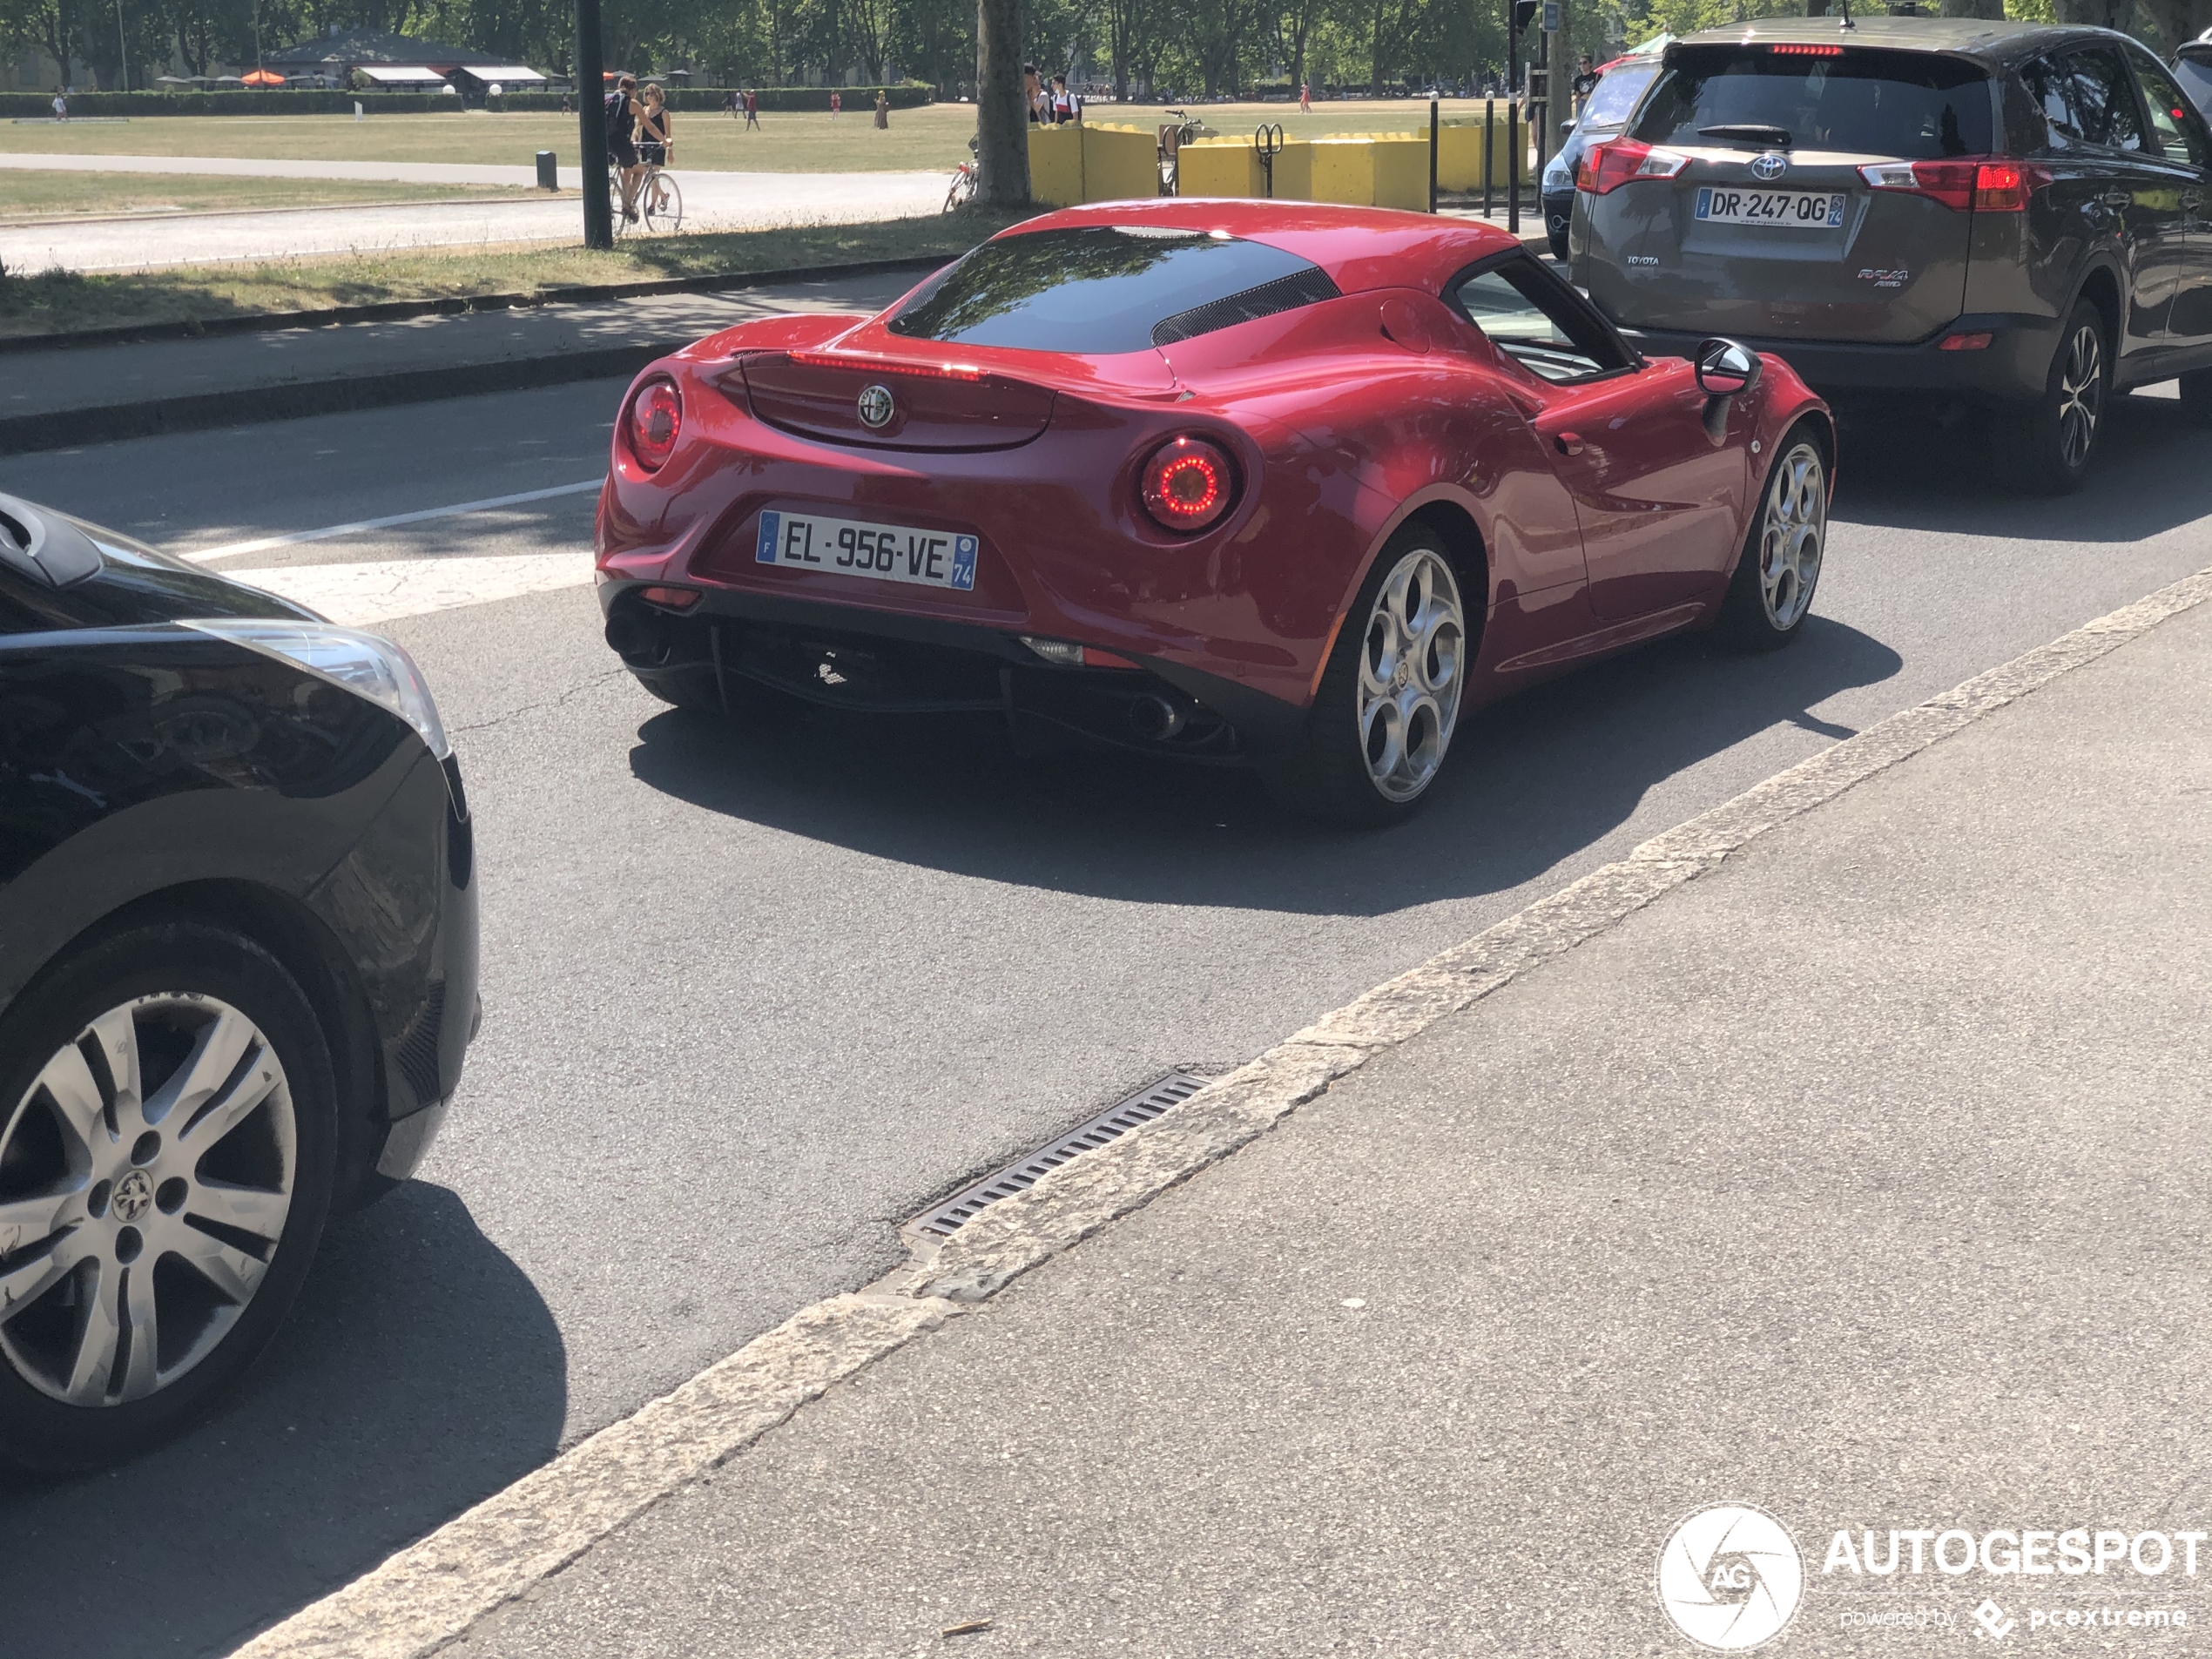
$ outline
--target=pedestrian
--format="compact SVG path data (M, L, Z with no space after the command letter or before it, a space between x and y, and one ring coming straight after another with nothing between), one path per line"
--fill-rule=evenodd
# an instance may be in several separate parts
M52 101L55 120L65 122L68 118L68 113L65 98L62 92L57 91Z
M1049 101L1050 118L1053 125L1062 125L1076 119L1076 108L1075 100L1068 87L1065 74L1053 75Z
M1310 81L1301 83L1299 106L1301 113L1310 113L1312 109L1312 99Z
M1028 120L1031 125L1040 124L1043 118L1042 111L1043 100L1037 66L1033 64L1025 64L1023 71L1025 99L1028 109Z
M561 98L561 114L565 117L573 114L570 95L563 91ZM361 107L357 103L356 108L357 113Z
M1577 71L1570 82L1574 112L1578 119L1601 78L1594 68L1592 57L1588 53L1580 57Z
M636 97L637 83L634 76L626 72L618 77L615 90L604 99L607 158L617 172L624 220L633 222L638 219L636 202L638 182L643 172L635 140L636 127L643 108Z
M725 91L721 106L725 112L734 118L737 113L737 91L733 89Z
M761 125L759 118L757 93L751 90L746 90L744 93L745 125L747 130L759 129Z
M886 91L880 89L875 98L873 125L879 130L887 130L890 106Z
M667 107L664 92L658 84L648 83L642 88L637 132L641 184L649 210L658 213L666 206L668 185L652 174L654 170L667 167L672 157L672 116Z
M841 96L838 91L832 90L829 96L829 109L833 118L841 113Z

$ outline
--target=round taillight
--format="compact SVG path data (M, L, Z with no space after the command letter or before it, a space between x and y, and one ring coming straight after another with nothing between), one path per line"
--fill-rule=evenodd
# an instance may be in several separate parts
M682 403L679 391L671 381L655 381L641 390L632 401L629 421L629 440L634 456L646 471L656 471L668 460L675 447L682 427Z
M1149 515L1165 529L1187 532L1203 529L1221 517L1228 510L1235 488L1230 459L1218 447L1203 439L1186 435L1175 439L1155 452L1144 468L1141 486L1142 501Z

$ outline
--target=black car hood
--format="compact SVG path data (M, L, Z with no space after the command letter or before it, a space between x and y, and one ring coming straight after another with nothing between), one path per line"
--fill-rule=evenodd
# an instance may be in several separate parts
M0 500L0 515L23 526L34 518L57 547L79 548L89 539L98 561L29 557L18 543L0 550L0 591L31 631L140 626L199 618L251 617L314 620L314 613L274 595L231 581L105 529L10 498ZM0 535L16 544L19 539L3 524Z

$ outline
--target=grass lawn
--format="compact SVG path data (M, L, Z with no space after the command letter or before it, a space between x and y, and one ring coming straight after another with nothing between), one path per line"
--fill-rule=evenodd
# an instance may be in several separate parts
M126 215L428 201L543 195L523 187L428 185L407 183L18 170L0 171L0 225L71 215Z
M358 123L344 116L145 118L113 125L0 125L0 150L16 152L440 162L528 166L539 149L552 149L567 165L579 154L575 119L555 115L469 112L380 116ZM684 113L675 118L678 168L789 172L949 170L966 158L974 119L973 105L952 104L893 112L888 130L875 131L866 111L763 114L763 131L747 133L740 120L718 113ZM1426 102L1356 100L1318 105L1310 116L1284 104L1204 105L1196 110L1211 128L1228 135L1246 136L1263 120L1280 122L1291 137L1334 132L1426 130ZM1168 118L1158 105L1089 105L1089 119L1150 128ZM1443 107L1447 117L1479 115L1480 101L1450 101Z
M309 311L345 305L492 293L533 293L553 288L906 257L953 258L1022 216L969 213L868 224L638 239L606 253L542 245L362 255L111 275L55 273L0 279L0 337L24 337L95 327L185 320L210 320L254 313Z

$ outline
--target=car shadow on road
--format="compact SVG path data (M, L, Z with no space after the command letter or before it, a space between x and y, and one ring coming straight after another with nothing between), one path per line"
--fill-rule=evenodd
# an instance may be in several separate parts
M481 1233L459 1198L442 1187L411 1182L368 1211L333 1223L297 1306L239 1399L176 1443L110 1473L54 1481L0 1480L0 1653L47 1659L116 1659L219 1653L379 1563L388 1554L544 1461L557 1447L566 1409L566 1352L550 1312L523 1271Z
M731 722L671 711L646 721L631 758L634 774L650 786L702 808L893 860L1000 881L1143 902L1229 906L1294 913L1379 915L1415 905L1511 889L1571 858L1622 824L1654 785L1778 723L1795 723L1828 738L1851 735L1807 713L1833 694L1892 678L1902 665L1897 652L1859 631L1815 615L1791 651L1757 658L1730 655L1696 637L1665 642L1527 691L1474 715L1462 726L1435 799L1413 821L1374 835L1307 824L1276 808L1252 775L1117 752L1076 751L1026 764L1014 759L1001 725L976 718L858 716L813 706L783 705L772 720Z
M2212 516L2212 470L2202 466L2205 431L2187 421L2178 397L2155 392L2114 398L2091 473L2076 495L2056 498L2024 494L2005 482L1995 463L1994 447L2005 440L1986 417L1971 415L1951 425L1911 407L1884 405L1878 410L1842 413L1834 516L1841 523L1997 539L2104 543L2136 542Z

